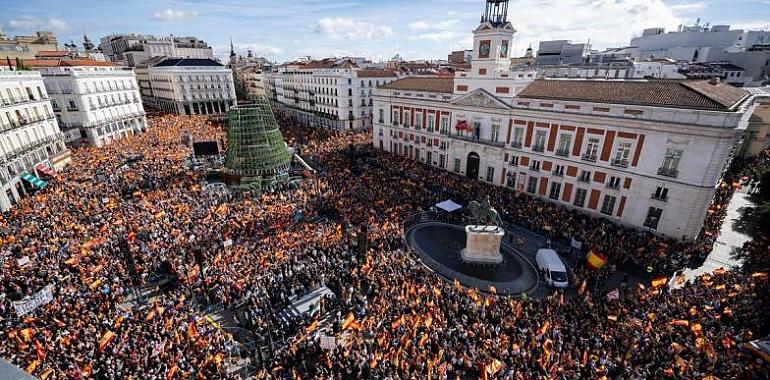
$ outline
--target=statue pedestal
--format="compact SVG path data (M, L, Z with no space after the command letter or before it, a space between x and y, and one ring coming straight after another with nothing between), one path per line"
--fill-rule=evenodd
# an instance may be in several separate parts
M505 232L501 227L495 226L469 225L465 227L466 233L466 246L461 252L461 259L466 262L470 263L487 264L498 264L502 262L503 258L500 252L500 246Z

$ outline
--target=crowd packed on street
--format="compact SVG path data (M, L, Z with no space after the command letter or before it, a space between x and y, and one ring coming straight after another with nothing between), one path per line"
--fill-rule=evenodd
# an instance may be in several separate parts
M577 298L554 292L542 301L495 296L494 289L467 289L429 272L402 242L401 221L450 196L461 203L487 195L511 222L560 241L578 240L607 256L610 264L650 267L654 276L667 276L706 257L717 235L732 191L757 173L742 168L767 166L770 156L767 151L749 163L738 162L719 189L700 236L693 241L667 239L550 204L508 188L493 187L371 148L371 136L365 133L342 135L281 121L286 139L319 171L297 189L226 198L206 195L200 177L184 165L192 150L182 143L184 134L199 140L222 140L225 131L201 117L153 116L148 132L98 148L75 149L72 164L45 188L0 217L0 355L41 379L186 379L237 378L225 370L239 356L235 338L204 317L204 304L240 309L239 322L256 336L269 336L289 341L256 373L257 378L412 379L498 378L515 379L550 378L769 378L770 367L741 352L741 344L768 332L768 236L758 236L744 247L745 265L740 270L721 270L670 290L668 286L623 288L611 295L580 285ZM277 316L281 304L324 285L336 294L315 316L332 315L333 322L326 328L310 317L287 324ZM53 300L20 317L13 304L51 285ZM165 267L178 280L150 297L137 298L135 291L155 282ZM367 224L369 249L361 254L351 247L346 230ZM600 272L577 270L576 285L594 282L616 267L608 264ZM322 348L316 335L319 329L336 338L334 349ZM120 247L124 238L134 259L127 261ZM203 252L203 274L196 262L195 251ZM356 153L372 156L374 160L357 159Z

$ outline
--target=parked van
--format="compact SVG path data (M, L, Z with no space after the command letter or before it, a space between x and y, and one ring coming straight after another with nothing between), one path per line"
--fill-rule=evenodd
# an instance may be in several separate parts
M566 288L569 284L566 267L554 249L544 248L538 250L536 254L536 261L538 269L548 285L560 288Z

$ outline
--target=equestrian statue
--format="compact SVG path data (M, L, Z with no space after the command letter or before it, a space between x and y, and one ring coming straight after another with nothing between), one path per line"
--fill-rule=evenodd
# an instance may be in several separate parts
M498 226L502 225L502 221L497 211L491 206L488 197L481 202L473 201L469 202L467 209L470 215L466 217L466 221L468 224L479 225L491 225Z

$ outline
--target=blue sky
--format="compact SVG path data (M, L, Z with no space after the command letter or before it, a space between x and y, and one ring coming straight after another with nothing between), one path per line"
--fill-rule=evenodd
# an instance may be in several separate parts
M226 57L231 36L240 54L251 48L255 53L280 62L307 55L317 58L347 55L364 56L377 60L387 59L397 53L408 59L427 59L446 58L449 51L471 47L471 31L477 26L484 0L221 0L217 1L189 0L120 1L102 0L48 0L28 1L0 0L0 27L10 36L29 33L42 29L53 30L64 44L71 39L80 45L84 31L94 41L107 34L131 32L153 34L193 35L208 42L219 57ZM645 27L660 26L674 30L680 23L691 24L698 18L712 24L732 24L733 28L770 29L770 0L711 1L707 0L510 0L509 18L517 29L512 53L520 56L531 42L536 51L538 41L548 39L569 39L579 43L590 39L598 49L627 44L632 36L639 35Z

